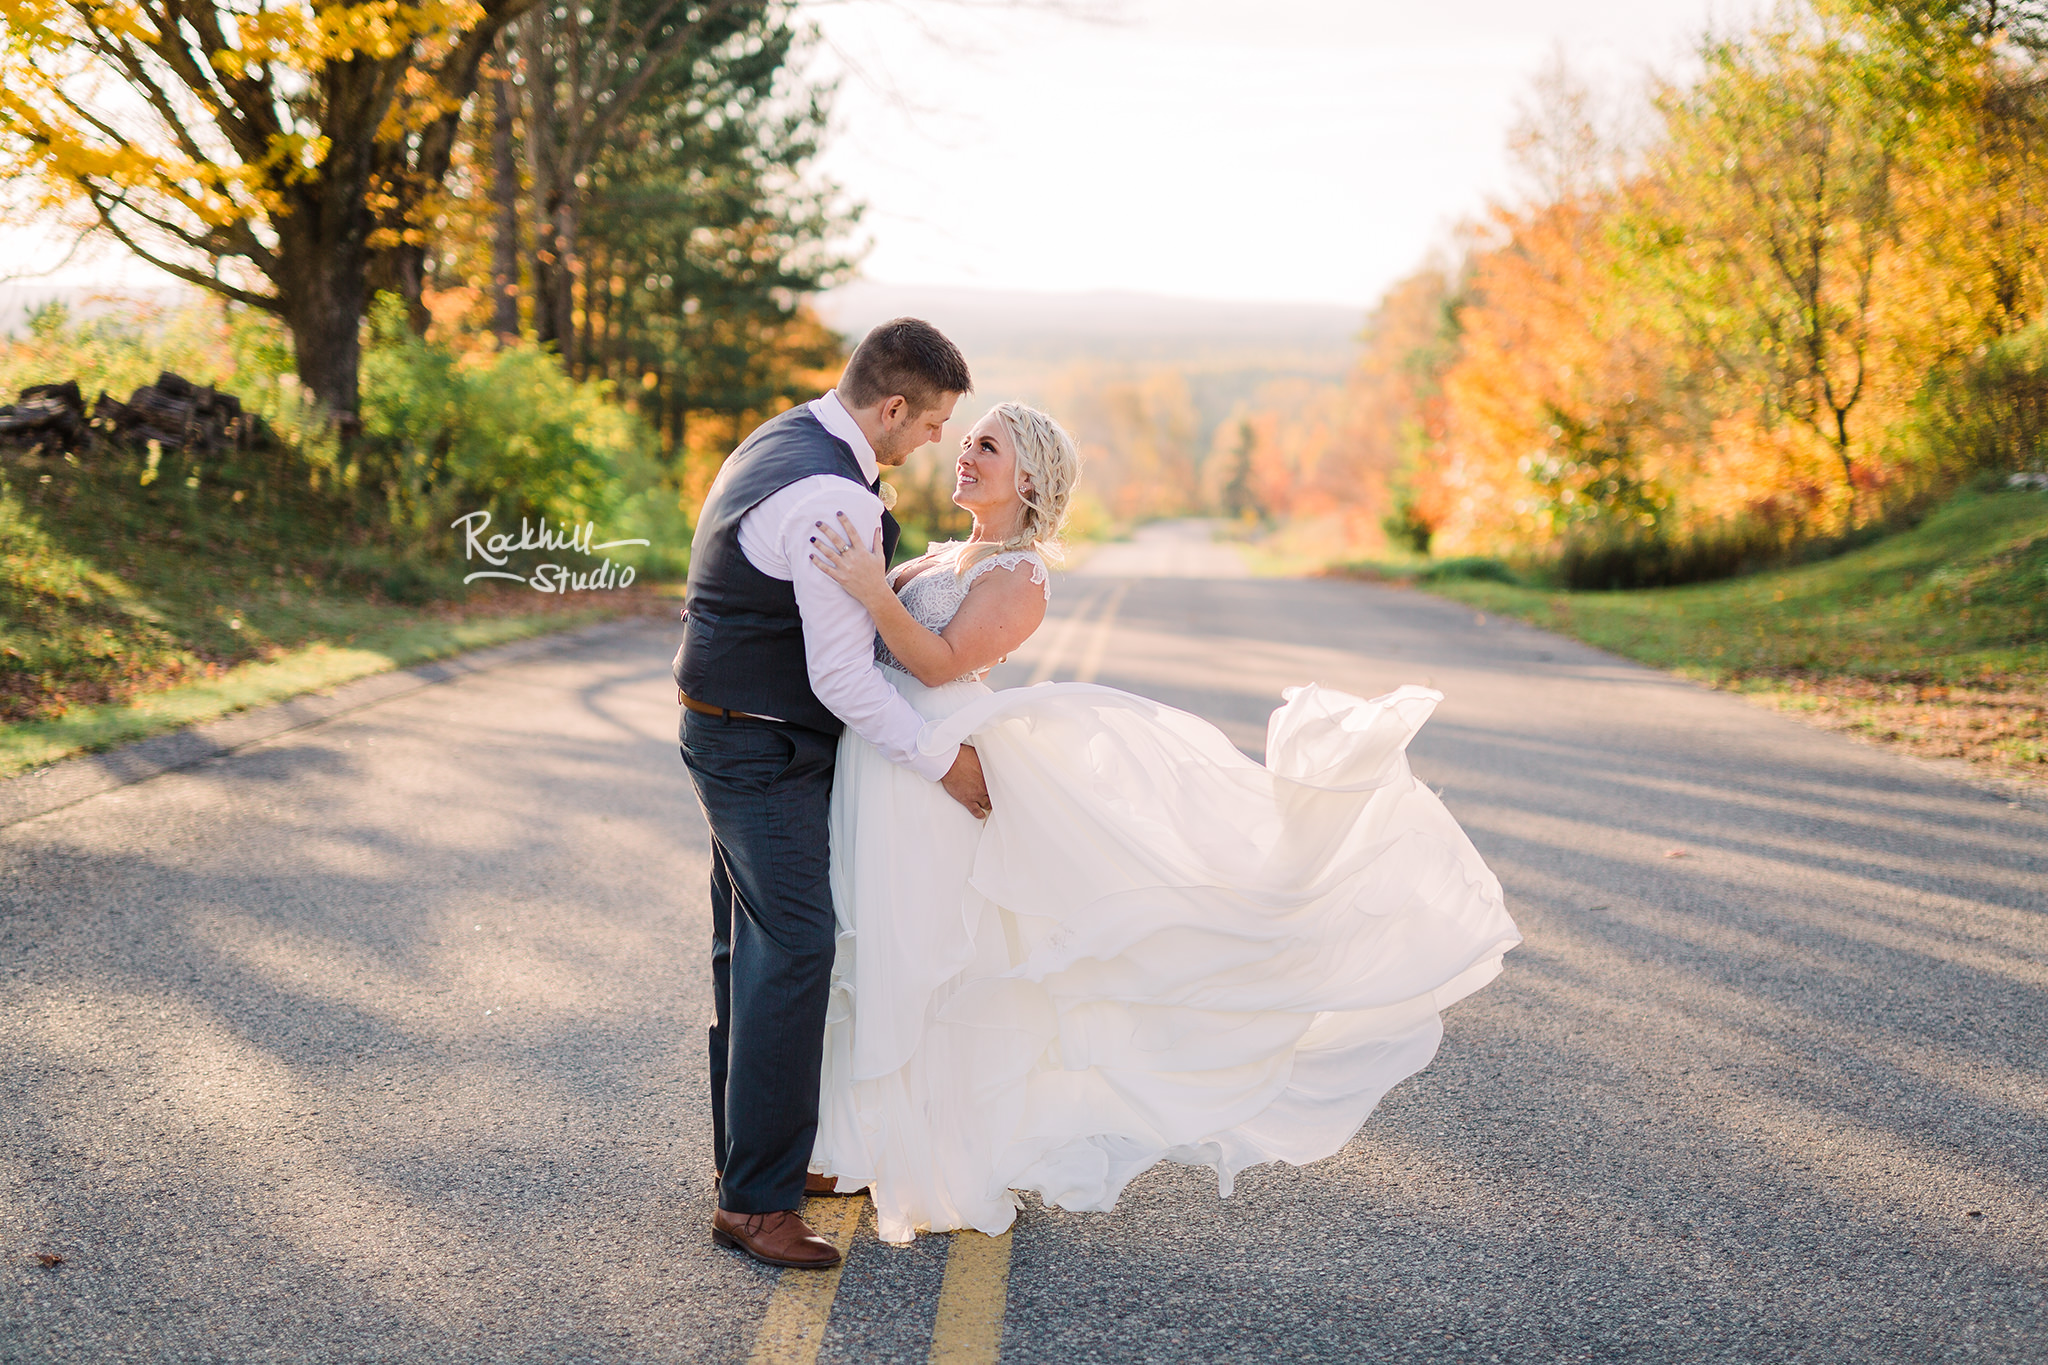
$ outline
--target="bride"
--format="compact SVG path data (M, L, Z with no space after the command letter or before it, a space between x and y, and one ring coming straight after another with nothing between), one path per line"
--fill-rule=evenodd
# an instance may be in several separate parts
M1130 1180L1162 1159L1211 1167L1226 1196L1238 1171L1264 1161L1311 1162L1340 1150L1389 1088L1428 1064L1441 1040L1440 1010L1490 981L1519 937L1495 879L1438 798L1410 774L1404 750L1441 695L1413 685L1370 701L1312 685L1290 689L1270 720L1263 766L1202 720L1132 693L1076 682L992 691L979 678L1040 625L1051 591L1048 574L1080 468L1072 438L1045 413L1007 402L986 413L962 441L954 501L973 515L973 533L887 572L879 548L857 545L850 526L817 528L815 561L874 615L883 672L927 720L920 746L934 752L971 740L981 757L992 804L984 822L850 731L841 736L831 808L831 885L838 925L813 1170L872 1196L883 1240L908 1243L919 1230L1005 1230L1026 1190L1065 1210L1109 1210Z

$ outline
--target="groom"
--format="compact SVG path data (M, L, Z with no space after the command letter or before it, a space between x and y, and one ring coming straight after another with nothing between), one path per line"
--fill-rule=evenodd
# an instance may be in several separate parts
M838 736L847 725L891 759L935 782L980 817L989 797L972 747L926 756L915 749L922 719L873 662L874 625L865 610L809 560L816 527L845 512L866 544L880 526L892 557L898 529L879 498L879 466L897 466L940 433L972 379L959 349L927 322L903 317L877 327L856 347L836 389L765 422L727 458L707 497L694 536L684 608L685 634L672 666L682 707L681 750L711 831L715 1021L709 1034L714 1161L720 1175L713 1239L775 1266L829 1269L841 1254L806 1225L797 1211L807 1190L828 1192L807 1170L815 1136L825 1016L836 934L829 880L827 820Z

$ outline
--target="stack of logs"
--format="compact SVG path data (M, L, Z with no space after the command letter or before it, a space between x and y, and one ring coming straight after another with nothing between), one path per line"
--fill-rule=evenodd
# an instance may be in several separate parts
M244 448L254 433L255 415L244 413L238 397L195 384L176 374L163 371L155 383L136 389L125 404L102 391L88 420L76 381L32 386L22 391L19 403L0 406L0 440L75 450L94 428L121 442L138 444L153 441L165 447L207 453L227 447Z
M68 451L82 442L87 430L82 397L75 380L59 384L34 385L22 391L20 401L13 406L0 406L0 439L49 445Z

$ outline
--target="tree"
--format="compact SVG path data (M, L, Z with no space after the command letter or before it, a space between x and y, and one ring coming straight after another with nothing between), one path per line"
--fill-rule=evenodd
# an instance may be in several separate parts
M1229 476L1220 493L1220 504L1225 515L1233 519L1264 518L1253 487L1253 459L1256 448L1256 433L1250 420L1240 417L1236 423L1235 438L1230 450Z
M1083 444L1092 481L1114 515L1124 520L1187 515L1202 507L1200 459L1196 444L1200 423L1185 376L1177 368L1151 367L1141 374L1073 392L1071 405L1054 400L1054 411L1071 412L1070 428Z
M1360 338L1361 352L1346 389L1353 413L1348 478L1356 487L1383 487L1388 501L1381 528L1392 541L1426 554L1437 529L1450 517L1455 496L1448 483L1443 376L1459 356L1460 313L1464 299L1458 282L1447 269L1431 264L1393 285L1369 316Z
M492 205L490 290L492 305L490 327L501 342L509 342L521 335L518 301L521 246L519 206L520 187L515 146L515 108L511 82L500 72L491 79L490 200Z
M1914 241L1923 265L1963 299L1971 315L1945 320L1957 339L2011 336L2039 315L2048 290L2048 0L2014 4L1990 0L1937 0L1932 4L1863 4L1880 50L1887 53L1891 103L1910 110L1915 133L1904 157Z
M825 129L829 90L803 86L788 74L804 37L780 10L758 5L742 30L685 46L640 88L635 106L621 113L580 178L576 204L576 259L549 282L536 261L535 331L542 330L549 288L567 285L570 297L552 303L563 330L554 341L579 376L606 378L661 431L679 464L693 448L736 445L747 426L825 384L843 357L840 338L801 305L804 297L842 278L852 262L832 244L845 238L855 215L839 208L836 187L814 181L806 171Z
M681 407L754 408L775 397L752 363L759 341L789 323L801 297L833 283L852 263L830 244L846 234L855 216L836 209L836 189L805 176L825 130L827 90L788 88L785 74L799 36L782 17L764 11L748 29L703 52L673 61L646 87L640 107L623 116L586 172L579 217L584 246L576 356L581 369L629 381L656 372Z
M277 9L247 0L77 0L61 7L30 0L0 0L6 43L0 50L0 174L34 178L44 207L59 209L173 276L280 317L292 333L300 378L347 423L356 411L362 321L374 278L402 280L425 240L419 211L445 175L459 113L500 30L533 0L302 0Z
M1824 440L1838 465L1853 520L1862 481L1852 414L1871 393L1880 359L1879 267L1900 232L1896 177L1911 125L1906 110L1887 98L1886 53L1840 14L1822 10L1788 16L1771 27L1704 45L1705 75L1693 87L1664 96L1668 140L1658 157L1648 219L1665 271L1663 279L1686 334L1771 414L1786 416Z
M1705 41L1699 74L1654 95L1661 122L1625 139L1604 131L1600 103L1557 65L1541 76L1511 138L1527 192L1467 230L1458 269L1429 268L1390 288L1369 320L1349 389L1355 415L1341 458L1319 461L1354 488L1385 478L1388 538L1425 550L1547 555L1573 586L1662 584L1725 574L1940 494L1981 468L2038 467L2048 434L2048 0L1785 0L1764 23ZM1292 449L1272 411L1247 413L1264 451ZM1327 494L1302 479L1291 486L1289 515Z
M556 343L573 366L577 359L574 296L580 253L580 220L592 169L617 127L658 87L681 100L684 117L719 124L724 114L715 96L729 82L725 68L774 49L768 72L778 69L790 41L786 15L770 0L602 0L594 11L573 0L542 0L519 26L517 39L524 77L525 141L534 205L534 324L540 341Z

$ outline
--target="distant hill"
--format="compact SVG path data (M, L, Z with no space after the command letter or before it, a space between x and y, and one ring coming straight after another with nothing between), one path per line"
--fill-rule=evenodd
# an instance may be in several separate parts
M1359 310L1339 306L1199 300L1128 292L1038 293L859 282L820 296L815 305L826 322L856 340L878 322L904 314L929 319L960 345L976 376L976 394L961 415L970 422L988 402L1009 399L1050 407L1087 439L1116 445L1115 435L1087 417L1089 394L1117 384L1140 383L1169 370L1185 385L1194 420L1193 442L1197 460L1208 449L1217 425L1242 405L1261 406L1341 381L1354 362L1364 318Z
M1213 301L1124 292L1044 293L857 282L821 296L815 306L827 322L856 339L876 323L901 315L921 316L943 329L973 360L979 356L1059 362L1088 358L1145 363L1212 363L1223 355L1283 357L1304 368L1340 371L1349 361L1364 318L1357 309L1330 305Z
M63 286L21 282L0 282L0 338L21 332L34 311L52 302L65 304L75 317L172 308L207 297L200 290L177 282L154 285Z

